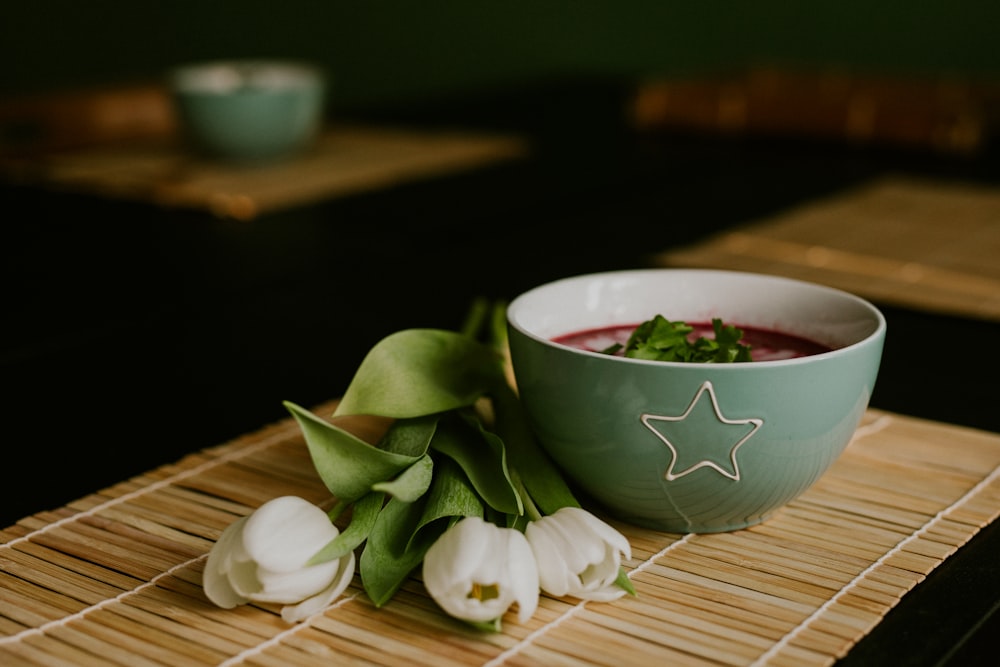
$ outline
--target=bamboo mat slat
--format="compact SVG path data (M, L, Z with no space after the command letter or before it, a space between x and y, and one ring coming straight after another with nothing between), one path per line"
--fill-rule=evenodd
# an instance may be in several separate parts
M884 303L945 314L1000 321L1000 187L891 176L825 199L816 200L765 219L746 223L689 246L669 250L655 255L652 261L660 266L714 268L767 273L826 284Z
M520 137L465 131L432 131L336 124L325 130L310 150L292 159L254 166L223 163L194 157L173 142L142 143L127 145L101 145L30 159L0 161L0 177L119 199L147 202L162 206L206 210L220 217L247 220L273 211L493 164L527 155L527 142Z
M606 604L543 596L537 614L522 626L510 613L500 634L476 633L441 612L427 595L416 572L389 604L377 610L363 593L359 576L333 606L297 626L283 623L275 606L254 604L224 611L207 602L200 585L206 554L225 526L273 497L291 491L323 506L331 499L314 472L298 427L291 418L120 484L58 510L27 517L0 533L0 665L298 665L309 667L332 664L468 666L473 665L830 665L873 629L901 598L1000 513L1000 435L869 409L851 445L814 487L768 520L747 530L707 535L670 534L613 522L631 541L634 557L625 565L639 595ZM331 414L333 403L316 408L317 414Z

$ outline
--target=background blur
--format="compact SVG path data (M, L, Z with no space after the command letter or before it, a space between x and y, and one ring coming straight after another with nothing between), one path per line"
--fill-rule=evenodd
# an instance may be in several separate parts
M357 2L308 0L246 0L149 2L44 0L28 3L7 3L0 26L0 95L23 94L68 87L155 78L166 68L185 61L252 56L299 57L326 65L333 81L334 108L351 108L409 102L472 90L565 76L608 76L689 75L748 65L839 67L899 75L976 78L1000 72L1000 50L997 45L1000 3L977 0L846 0L799 3L778 1L696 3L648 0L614 3L595 0L487 1L454 0Z

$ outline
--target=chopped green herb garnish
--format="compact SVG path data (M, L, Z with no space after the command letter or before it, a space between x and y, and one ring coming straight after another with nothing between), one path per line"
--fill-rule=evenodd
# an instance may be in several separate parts
M751 346L740 344L744 331L732 325L725 325L721 319L713 318L712 323L715 335L714 339L702 337L692 341L688 338L694 328L682 321L673 322L657 314L653 319L641 323L631 334L625 346L624 356L631 358L664 361L710 363L751 362ZM614 354L621 350L621 345L613 345L602 352Z

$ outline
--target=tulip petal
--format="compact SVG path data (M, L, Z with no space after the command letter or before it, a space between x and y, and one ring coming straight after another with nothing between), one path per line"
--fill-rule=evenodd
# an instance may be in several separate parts
M455 524L445 535L451 535L444 541L447 548L447 565L451 571L451 578L461 580L469 580L478 575L484 561L494 555L493 550L491 526L478 517L468 517ZM435 544L443 542L441 537Z
M581 593L593 592L612 584L616 581L620 565L620 560L617 552L609 547L606 551L604 558L592 564L578 574L578 579Z
M486 623L499 619L515 601L519 608L519 618L523 621L532 615L537 607L538 583L533 553L524 535L515 530L497 527L478 517L468 517L459 522L437 539L427 552L424 559L423 576L425 588L442 609L451 616L474 623Z
M251 601L261 591L261 584L257 576L257 565L251 560L245 559L243 560L233 560L230 565L227 575L229 582L236 593Z
M626 591L622 588L617 586L610 586L601 589L583 593L577 597L582 600L601 602L607 602L615 600L625 595Z
M585 600L609 600L622 596L626 591L617 585L622 553L629 557L631 552L627 539L612 527L585 510L575 507L567 507L530 523L525 533L538 562L539 582L543 591L556 596L570 595Z
M294 603L316 594L326 588L332 579L336 577L340 566L340 560L334 560L308 567L292 572L272 572L259 567L256 574L261 587L258 592L250 596L253 600L261 602L272 602L288 604Z
M232 523L224 529L209 553L203 573L203 588L209 600L221 608L229 609L250 601L234 589L227 576L232 566L231 555L235 547L241 551L241 536L242 528L246 521L246 516Z
M526 622L535 612L537 608L539 595L539 581L536 560L530 545L524 535L520 532L508 529L503 532L507 537L507 560L506 567L512 596L518 605L518 619L520 623Z
M548 523L543 519L530 522L526 530L526 535L535 556L540 587L549 594L559 597L566 595L570 591L575 574L567 567L562 555L562 545L555 540L548 528Z
M355 555L351 553L339 561L341 566L333 579L325 589L295 605L287 605L283 607L281 613L283 620L289 623L295 623L323 610L344 592L351 581L355 570Z
M631 550L630 545L626 537L613 527L587 511L579 508L567 507L559 511L571 516L582 525L587 526L589 530L597 535L604 542L623 554L625 560L631 559Z
M262 569L274 572L291 572L301 569L309 559L340 533L323 510L302 498L291 496L284 496L270 500L255 511L248 519L243 531L243 545L247 552Z
M495 528L478 517L468 517L455 524L431 545L424 557L423 576L425 587L429 593L448 614L463 620L482 622L491 620L500 615L494 611L499 602L495 599L483 601L469 594L474 584L493 585L495 581L482 581L481 563L495 549Z
M355 558L353 550L338 558L327 560L315 565L305 565L318 551L340 533L322 510L302 498L285 496L267 502L250 515L234 522L221 533L207 559L203 579L203 587L208 598L220 607L229 608L252 601L290 604L283 612L284 617L296 620L320 610L344 590L349 583L355 569Z
M554 538L560 544L561 554L568 568L575 573L579 573L591 564L602 558L604 554L603 543L598 540L590 533L580 527L571 516L562 515L558 516L554 515L548 518L548 527Z

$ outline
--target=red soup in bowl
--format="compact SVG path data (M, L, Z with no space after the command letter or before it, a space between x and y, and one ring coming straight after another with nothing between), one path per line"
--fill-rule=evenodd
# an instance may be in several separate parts
M752 361L774 361L808 356L830 351L830 347L804 338L772 330L737 325L744 334L739 342L750 347ZM621 348L616 354L622 357L624 348L631 334L640 324L618 325L577 331L555 337L551 341L567 346L593 352L600 352L617 344ZM692 342L701 337L714 338L714 331L711 323L687 323L693 329L687 338Z

